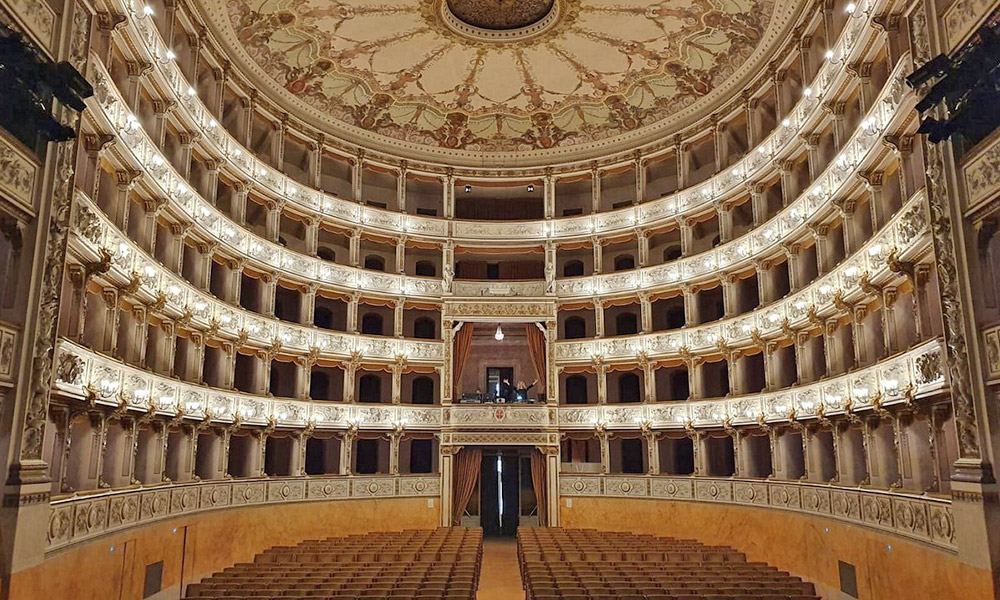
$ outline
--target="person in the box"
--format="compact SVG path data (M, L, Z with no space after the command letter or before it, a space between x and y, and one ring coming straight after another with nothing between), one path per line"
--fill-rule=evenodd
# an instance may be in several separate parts
M523 380L519 380L515 387L511 387L509 380L503 380L504 387L501 391L506 391L506 395L504 396L508 402L523 402L528 400L528 391L538 383L537 377L530 385L526 385Z

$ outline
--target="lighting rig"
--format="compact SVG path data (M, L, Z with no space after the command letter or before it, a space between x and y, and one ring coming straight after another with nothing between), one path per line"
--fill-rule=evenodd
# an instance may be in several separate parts
M952 58L942 53L926 63L905 78L908 88L917 89L925 86L934 81L929 90L917 104L916 108L922 115L944 102L947 118L923 117L918 133L927 135L930 142L937 144L957 134L962 137L965 147L971 147L991 133L1000 123L1000 36L997 31L1000 27L985 25L979 29L972 41L956 52Z
M58 121L52 113L53 97L77 112L84 111L84 99L93 95L93 88L75 68L67 62L54 62L47 57L22 35L0 23L0 86L4 99L0 104L0 125L14 135L31 150L39 154L47 141L62 142L75 138L75 132Z

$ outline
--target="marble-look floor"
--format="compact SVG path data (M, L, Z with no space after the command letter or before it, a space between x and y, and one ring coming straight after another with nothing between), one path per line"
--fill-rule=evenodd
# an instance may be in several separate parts
M477 600L517 600L525 598L517 557L517 541L513 538L485 538L484 543L482 565Z

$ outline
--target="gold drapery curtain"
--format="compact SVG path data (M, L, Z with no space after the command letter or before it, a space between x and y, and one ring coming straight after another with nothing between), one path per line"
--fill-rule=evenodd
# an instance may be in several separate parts
M546 457L539 449L535 448L532 452L531 457L531 477L533 489L536 497L538 520L539 526L547 526L546 511L547 504L546 483Z
M530 357L536 372L539 384L535 394L545 391L546 378L546 335L533 323L528 323L525 327Z
M454 460L453 471L453 510L452 523L456 526L460 525L462 517L479 480L482 466L482 450L477 447L466 447L459 451Z
M465 322L455 335L454 341L453 364L453 395L457 398L460 394L460 387L461 377L470 352L474 331L474 327L473 323Z

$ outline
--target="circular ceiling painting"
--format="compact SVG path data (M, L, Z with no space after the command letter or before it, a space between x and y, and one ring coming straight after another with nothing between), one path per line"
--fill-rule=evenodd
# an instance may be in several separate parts
M202 0L210 19L227 21L212 28L238 52L245 52L259 77L284 89L294 102L343 131L357 132L355 138L379 141L378 146L431 149L440 157L469 153L537 153L598 146L607 151L608 142L665 122L722 95L724 83L761 65L778 37L775 20L785 29L793 9L785 4L777 20L774 0L532 0L503 2L492 0ZM496 39L463 34L445 21L455 17L480 32L499 32ZM531 35L504 36L512 28Z
M447 7L457 18L475 27L492 30L507 30L527 27L539 21L551 12L555 0L446 0Z

